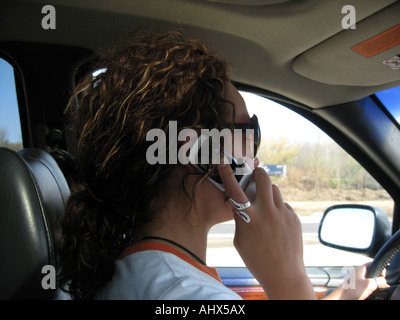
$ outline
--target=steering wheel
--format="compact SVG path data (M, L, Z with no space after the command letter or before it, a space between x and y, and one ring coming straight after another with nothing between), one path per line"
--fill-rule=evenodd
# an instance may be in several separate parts
M372 262L369 266L366 274L366 278L372 278L379 277L382 273L385 268L391 263L393 259L400 250L400 230L395 233L379 251L374 258ZM400 286L397 285L399 280L399 274L397 276L389 280L387 276L387 283L393 286L389 287L391 288L379 289L372 293L368 299L373 300L386 300L390 299L395 300L400 300ZM394 269L398 268L398 262L394 268Z

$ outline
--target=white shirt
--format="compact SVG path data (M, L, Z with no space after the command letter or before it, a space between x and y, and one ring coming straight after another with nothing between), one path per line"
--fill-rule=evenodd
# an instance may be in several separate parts
M242 298L217 280L218 275L211 275L214 268L210 268L202 266L202 269L208 269L212 272L203 271L195 265L201 265L194 261L190 261L188 257L168 246L171 252L167 252L160 250L147 250L131 253L115 262L115 270L112 279L97 295L97 299L115 299L126 300L130 299L141 300L239 300Z

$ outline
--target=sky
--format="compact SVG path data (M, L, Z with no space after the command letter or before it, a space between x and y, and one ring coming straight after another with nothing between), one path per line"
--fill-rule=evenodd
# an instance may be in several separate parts
M398 123L400 123L400 86L394 88L382 91L376 94L383 104L391 113Z
M318 142L323 143L332 140L326 134L311 122L295 112L272 101L251 93L241 92L246 104L250 116L256 114L258 118L261 130L261 136L271 138L288 137L292 143L312 142L313 143Z
M6 130L7 134L6 139L11 143L16 143L22 141L21 129L19 119L19 115L14 78L13 69L7 62L0 58L0 130L2 131Z
M295 112L272 101L250 93L240 92L245 100L249 115L256 114L259 120L262 136L277 138L283 136L289 137L294 144L305 142L309 142L313 143L317 142L324 143L333 140L311 122ZM378 97L395 119L400 123L400 86L377 93Z

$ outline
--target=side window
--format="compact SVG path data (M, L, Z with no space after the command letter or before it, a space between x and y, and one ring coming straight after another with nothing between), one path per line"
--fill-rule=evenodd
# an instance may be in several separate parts
M6 147L18 151L22 149L22 138L21 127L16 91L14 73L13 67L6 61L0 58L0 147Z
M330 205L351 203L372 205L381 208L391 218L394 203L386 191L351 157L336 143L315 125L298 114L283 106L269 100L253 94L241 92L246 104L250 116L256 114L260 123L262 139L260 148L257 156L260 161L260 165L265 167L270 176L272 181L278 185L285 201L291 205L299 216L303 226L304 261L306 266L349 266L360 265L372 260L364 256L327 247L320 244L318 237L318 227L323 213ZM245 266L231 244L234 233L234 222L230 221L216 226L210 231L207 256L207 263L216 267L224 267Z

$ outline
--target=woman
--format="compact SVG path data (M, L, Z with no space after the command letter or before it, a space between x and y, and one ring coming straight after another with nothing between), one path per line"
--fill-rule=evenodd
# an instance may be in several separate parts
M66 209L61 246L61 284L76 299L240 299L236 294L222 285L215 269L206 266L207 234L213 225L235 218L236 226L234 244L249 270L260 283L270 299L316 299L303 264L301 224L292 208L284 202L277 186L273 185L265 171L259 168L253 170L257 188L256 201L251 204L236 180L227 159L223 157L220 165L211 163L202 173L194 164L173 161L149 163L148 150L155 142L146 135L151 129L159 129L167 135L165 149L168 159L178 159L176 152L193 140L189 136L174 143L171 122L179 132L188 128L199 134L202 129L232 129L254 124L247 112L243 99L230 82L228 64L198 41L183 39L174 32L163 35L136 35L115 45L100 58L98 67L107 69L94 78L89 76L78 85L68 109L78 140L78 150L82 180L78 189L70 197ZM361 273L358 277L358 292L338 289L333 298L363 298L377 286L374 281L364 279ZM236 144L229 149L237 158L241 157L254 168L258 166L258 160L248 156L248 149L256 151L257 143L243 134L243 152ZM222 192L207 177L214 178L219 175L226 191Z

